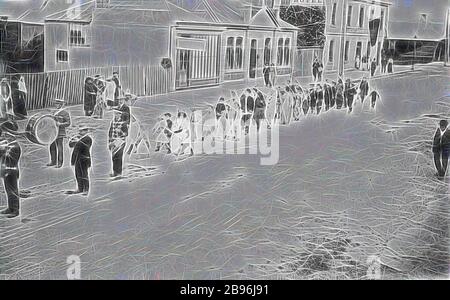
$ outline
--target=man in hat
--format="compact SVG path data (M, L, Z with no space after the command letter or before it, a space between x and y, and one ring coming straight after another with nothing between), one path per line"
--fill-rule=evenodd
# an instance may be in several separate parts
M64 100L55 99L56 109L53 115L55 119L58 129L58 134L54 142L50 146L50 163L46 165L50 167L55 166L56 168L60 168L63 166L64 158L64 153L63 142L66 135L66 128L71 125L71 119L70 114L64 107Z
M366 76L363 76L359 86L360 92L361 103L363 103L365 99L368 95L369 91L369 84Z
M119 78L119 74L116 70L114 73L113 71L113 77L109 80L113 82L114 82L115 86L114 101L115 101L114 106L116 106L120 105L120 101L119 101L121 89L122 89L121 83Z
M94 109L96 105L97 98L97 94L98 90L96 84L95 86L94 79L91 77L87 77L85 81L84 105L85 116L92 116Z
M7 121L0 126L0 136L2 136L0 143L0 176L3 180L8 204L8 208L0 212L2 215L6 215L7 218L14 218L20 215L20 204L19 187L18 183L19 179L19 162L21 155L21 148L15 137L11 132L17 130L17 125Z
M89 168L91 168L91 148L93 143L92 138L88 135L89 131L89 128L80 126L79 131L79 135L73 138L69 142L69 147L74 149L72 155L71 161L71 165L75 167L75 176L77 181L77 185L78 189L73 192L69 192L69 194L82 194L86 196L88 195L90 186L89 177Z
M127 103L126 103L129 98L119 98L119 107L114 110L114 116L110 126L109 133L109 150L111 151L112 157L113 171L110 177L117 177L122 175L123 167L123 158L124 150L126 146L126 140L129 134L129 128L131 124L131 116L130 109Z
M448 128L448 120L441 120L435 134L433 138L433 142L432 151L434 155L434 161L437 172L437 177L443 177L446 175L448 167L448 162L450 154L450 132Z

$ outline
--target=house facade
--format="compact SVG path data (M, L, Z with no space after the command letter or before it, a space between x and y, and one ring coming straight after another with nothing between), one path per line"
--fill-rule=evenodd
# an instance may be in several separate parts
M245 18L245 7L234 2L205 0L187 9L169 1L157 1L133 3L129 1L125 4L115 5L113 1L99 1L78 6L75 13L66 11L48 17L45 22L46 42L45 67L46 71L64 70L108 66L141 65L160 66L162 61L170 59L173 70L174 89L180 89L215 85L230 81L238 81L254 83L262 82L264 65L275 63L278 76L282 79L292 77L294 58L293 52L297 33L293 26L279 19L272 9L264 7L249 19Z
M387 37L390 2L374 0L324 0L327 10L327 14L325 32L327 41L324 50L324 64L326 72L335 72L342 73L344 70L355 69L357 58L361 59L366 56L371 62L374 58L379 66L384 42Z
M273 64L276 68L277 79L284 81L289 80L293 76L294 56L296 36L296 31L294 27L277 18L271 9L266 7L261 9L247 24L202 23L198 22L178 22L172 29L171 57L175 63L176 70L175 75L176 89L235 81L247 82L251 85L263 84L263 70L265 66Z

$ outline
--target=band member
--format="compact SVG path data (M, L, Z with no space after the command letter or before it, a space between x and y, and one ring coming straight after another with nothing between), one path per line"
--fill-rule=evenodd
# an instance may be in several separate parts
M445 177L448 167L448 162L450 154L450 131L448 128L448 121L444 120L441 120L439 125L433 138L433 144L432 151L434 155L434 161L437 172L437 177Z
M46 166L56 166L56 168L62 168L64 161L64 151L63 142L66 135L66 128L71 125L71 119L70 114L64 107L64 100L56 99L55 98L56 110L53 114L58 128L58 134L54 142L50 146L50 163Z
M360 86L359 84L360 94L361 103L364 103L364 101L368 95L369 91L369 84L366 77L364 76L361 81Z
M69 192L69 194L82 194L86 197L89 193L90 186L89 175L89 168L91 168L91 148L93 143L92 138L88 135L89 129L85 127L80 127L78 136L72 138L69 142L69 147L73 149L71 164L75 170L75 175L77 183L77 190L73 192Z
M24 78L23 76L20 76L17 86L16 96L14 100L13 106L14 114L17 118L21 120L26 118L27 116L26 101L27 94L27 90Z
M7 198L8 207L0 213L8 218L14 218L20 215L20 197L18 180L19 182L19 163L21 155L21 148L14 135L10 134L7 130L17 130L17 125L9 122L0 125L0 135L3 135L0 142L0 175L3 179L4 186Z
M131 116L130 109L126 101L127 98L119 98L119 107L114 110L114 116L110 126L109 133L109 149L112 155L112 165L113 171L110 177L117 177L122 175L123 169L123 160L124 150L126 146L126 140L129 134L129 129L131 122Z
M94 84L96 87L97 92L96 99L96 104L93 111L93 115L94 117L99 119L103 119L104 115L104 112L107 106L105 97L106 85L104 80L102 76L98 75L96 75L94 80Z
M85 81L84 105L85 116L92 116L94 109L96 105L96 101L98 91L97 87L94 82L94 79L90 77L87 77Z

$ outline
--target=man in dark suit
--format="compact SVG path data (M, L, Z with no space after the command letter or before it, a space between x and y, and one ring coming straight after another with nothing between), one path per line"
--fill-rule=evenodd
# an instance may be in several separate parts
M21 148L14 135L10 134L6 129L14 129L8 121L0 126L0 134L2 137L0 143L0 175L3 179L5 190L7 197L8 207L0 213L8 218L14 218L20 215L20 204L19 187L18 183L19 179L19 162L21 155Z
M113 83L114 81L115 86L114 101L115 99L114 106L120 105L120 99L119 101L120 95L120 93L122 88L121 83L119 77L119 73L117 72L113 72L113 76L111 80Z
M353 106L354 98L357 93L355 88L352 83L350 79L347 79L345 86L344 97L345 95L345 101L347 104L349 113L351 113L353 110Z
M56 166L56 168L60 168L63 166L64 158L64 152L63 143L66 136L66 128L71 125L71 119L70 114L64 107L64 100L56 99L56 110L53 115L54 115L58 129L58 134L54 142L50 146L50 156L51 162L46 166Z
M127 98L119 98L120 104L118 108L114 110L114 115L109 131L109 150L111 151L112 157L113 171L110 177L117 177L122 175L123 169L123 160L124 150L126 146L126 140L129 134L129 128L131 124L131 114L130 109L127 103Z
M89 167L90 169L92 164L91 159L91 153L90 153L93 142L91 137L88 135L89 129L85 127L81 127L79 131L79 135L73 138L69 142L69 147L74 149L72 154L71 165L74 166L78 189L73 192L69 192L69 194L82 194L86 196L89 194L90 185L89 178Z
M359 90L360 88L360 93L361 103L364 103L365 98L368 96L369 90L369 84L365 76L364 75L360 83Z
M441 120L439 125L433 138L433 142L432 151L434 155L434 161L437 172L437 176L441 177L445 177L448 167L448 162L450 154L450 131L448 128L448 121L444 120Z

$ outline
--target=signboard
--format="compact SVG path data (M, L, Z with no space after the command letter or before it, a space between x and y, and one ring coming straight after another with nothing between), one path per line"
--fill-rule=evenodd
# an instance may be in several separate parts
M177 40L177 49L184 50L204 51L205 51L206 47L206 41L205 39L191 38L178 37Z

